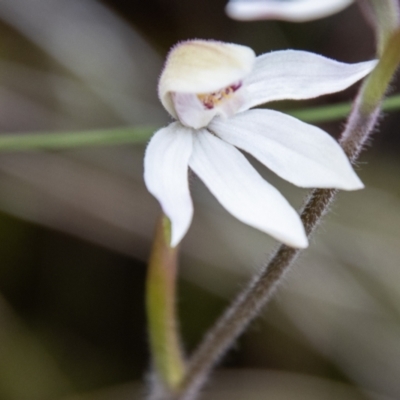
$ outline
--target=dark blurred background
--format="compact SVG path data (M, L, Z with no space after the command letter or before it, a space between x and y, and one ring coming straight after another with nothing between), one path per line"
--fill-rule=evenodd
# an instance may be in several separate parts
M0 153L0 400L89 399L142 399L144 381L149 367L143 299L146 267L154 224L159 212L157 202L147 193L141 175L144 144L57 151ZM385 114L372 142L356 167L367 188L357 193L343 193L315 239L273 301L222 363L223 371L216 375L204 399L396 399L400 397L400 248L400 146L400 113ZM268 21L242 23L230 20L224 14L225 0L96 1L92 0L0 0L0 128L2 133L70 131L129 126L161 126L170 120L156 98L157 80L166 54L173 43L190 38L209 38L251 46L258 54L273 50L291 48L311 51L349 63L374 58L374 37L356 5L330 18L302 24ZM221 208L200 182L193 182L195 220L182 245L179 309L185 348L190 352L213 321L268 256L276 243L270 238L238 222ZM305 102L280 102L270 107L288 109L350 101L358 85L343 92ZM299 207L306 192L290 186L261 167L260 172L286 195L294 206ZM337 138L344 125L345 120L319 125ZM398 92L398 82L392 83L392 93Z

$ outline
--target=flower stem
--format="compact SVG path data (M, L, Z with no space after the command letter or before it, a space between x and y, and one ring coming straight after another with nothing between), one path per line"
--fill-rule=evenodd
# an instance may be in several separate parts
M130 144L139 144L147 142L155 131L161 128L156 126L143 126L139 127L132 127L70 132L20 133L22 134L8 133L4 133L0 135L0 153L8 152L23 151L58 150L86 147L104 146ZM351 105L348 101L335 104L289 110L282 110L286 113L306 122L311 123L327 122L343 119L347 116L351 109ZM396 94L384 100L381 108L385 111L395 111L400 109L400 95Z
M358 0L358 4L364 12L366 18L374 28L376 32L376 37L378 54L381 55L386 46L388 40L399 25L400 19L400 9L398 0Z
M117 145L130 143L135 144L147 142L157 127L147 126L139 126L135 127L129 127L83 131L69 132L21 133L23 134L7 133L0 135L0 152L21 151L56 150L61 149L67 149L79 147Z
M151 353L155 372L155 378L153 392L160 390L157 386L162 386L161 390L173 393L181 381L184 375L185 367L179 338L176 315L176 306L175 302L177 267L177 248L170 248L170 221L164 214L158 222L154 241L149 263L148 270L146 293L146 302ZM157 396L152 393L153 399Z
M347 118L352 108L352 104L349 102L343 102L341 103L305 108L290 110L283 110L283 112L308 123L318 123L334 121ZM396 94L384 100L382 104L382 111L394 111L400 109L400 95Z
M213 367L250 323L259 313L263 306L267 303L301 251L282 244L263 269L237 297L232 304L206 335L203 341L190 359L185 377L180 389L178 400L193 400L200 391ZM380 111L380 105L391 78L400 62L400 30L397 30L389 40L381 59L374 71L363 84L356 99L346 127L340 139L340 143L351 161L355 161L376 125ZM308 236L310 236L328 210L329 206L336 196L338 190L330 189L315 189L310 192L301 213L301 218Z

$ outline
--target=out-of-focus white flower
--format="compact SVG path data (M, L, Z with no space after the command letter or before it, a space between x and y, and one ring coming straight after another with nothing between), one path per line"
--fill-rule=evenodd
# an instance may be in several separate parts
M229 17L239 20L260 20L264 19L279 20L285 20L293 22L304 22L313 20L323 18L336 13L342 10L351 4L355 0L230 0L226 7L226 12Z
M237 147L252 155L282 178L300 187L338 188L348 190L360 189L364 186L353 170L342 149L334 139L322 130L279 112L265 109L248 110L252 107L270 101L286 99L307 99L343 90L365 76L374 68L376 60L352 64L345 64L309 52L288 50L269 53L256 57L252 50L244 46L213 41L193 40L180 43L171 50L159 81L159 97L165 108L177 121L156 132L148 145L145 157L145 182L149 191L158 199L165 214L170 218L172 225L171 245L176 246L186 233L192 220L193 208L188 181L188 168L192 169L224 207L239 220L262 231L291 246L302 248L309 245L300 218L284 197L258 174Z

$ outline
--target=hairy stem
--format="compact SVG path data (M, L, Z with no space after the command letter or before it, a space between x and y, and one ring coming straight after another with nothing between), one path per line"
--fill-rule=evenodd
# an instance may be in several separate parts
M400 18L400 9L398 0L358 0L358 3L364 13L366 19L373 27L376 33L376 37L378 54L382 54L388 40L393 32L399 24Z
M150 398L154 400L161 398L165 399L165 395L160 396L160 393L173 393L183 378L185 366L181 349L176 316L176 288L177 266L177 248L170 248L170 222L167 217L162 216L158 223L148 268L146 295L146 302L150 343L154 372L152 379Z
M269 300L285 275L289 270L302 250L291 248L285 245L281 245L259 274L253 279L245 290L237 296L233 303L210 330L190 360L183 383L180 388L179 400L193 400L197 395L204 384L211 370L253 319L258 315L262 308ZM382 100L390 81L400 61L400 31L396 31L388 42L387 46L377 67L363 84L355 101L345 129L339 141L352 163L356 160L373 131L378 119ZM310 192L301 213L301 218L308 236L311 235L329 209L330 205L336 196L338 190L330 189L315 189Z
M282 279L302 250L292 248L285 245L281 245L263 269L260 274L253 279L245 290L241 293L208 333L199 347L190 360L178 400L190 400L194 399L205 382L211 370L221 357L231 346L240 334L246 329L248 325L260 312L262 308L272 296ZM301 217L306 229L308 237L318 224L321 218L327 211L337 192L336 190L316 189L311 192L304 207Z

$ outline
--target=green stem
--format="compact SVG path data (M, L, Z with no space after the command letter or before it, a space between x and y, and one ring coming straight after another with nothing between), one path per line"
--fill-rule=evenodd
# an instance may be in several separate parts
M368 21L370 21L374 28L376 36L378 55L382 55L387 43L393 32L399 27L400 17L400 13L398 0L358 0L361 7L364 11Z
M177 263L177 248L170 248L170 221L163 215L158 222L154 241L149 263L148 270L146 293L146 303L148 319L148 327L150 339L150 345L154 367L157 379L167 391L172 392L178 387L184 375L185 367L179 337L177 324L175 299L176 289Z
M145 127L138 127L118 128L99 130L72 132L54 133L55 132L44 133L0 134L0 151L54 150L90 146L116 145L129 143L136 144L146 142L151 136L156 129L153 127L143 126Z
M400 62L400 28L398 28L387 41L385 50L377 67L372 72L365 81L362 89L363 91L361 98L362 103L361 108L361 112L367 115L376 107L376 105L382 102L382 98Z
M352 105L348 102L343 102L335 104L324 106L320 106L308 108L301 108L303 109L285 111L286 113L291 115L305 122L314 123L329 122L339 120L347 117L351 110ZM395 111L400 109L400 94L391 96L385 100L382 105L382 110L387 112L391 111Z
M119 128L89 131L54 133L55 132L44 133L0 134L0 152L25 151L56 150L84 147L145 143L158 128L156 127L144 126L140 127ZM316 123L333 121L345 118L349 113L351 109L351 103L346 102L330 105L305 108L293 110L284 110L284 112L309 123ZM400 93L388 98L383 102L382 109L385 111L395 111L400 109Z

